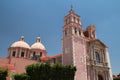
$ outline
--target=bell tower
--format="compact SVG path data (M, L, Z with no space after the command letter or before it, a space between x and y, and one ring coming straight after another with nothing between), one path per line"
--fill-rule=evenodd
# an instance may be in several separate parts
M73 80L87 80L87 76L86 63L86 50L85 48L86 42L84 38L82 27L80 16L76 14L75 13L73 9L70 9L69 14L64 17L64 21L63 34L62 49L63 54L62 61L64 65L72 65L76 66L77 72L76 70L75 79Z

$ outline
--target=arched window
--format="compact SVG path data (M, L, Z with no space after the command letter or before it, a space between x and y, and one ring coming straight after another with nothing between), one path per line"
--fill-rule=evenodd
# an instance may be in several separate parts
M95 52L96 58L96 62L99 63L100 63L100 56L98 52Z
M40 52L40 58L42 56L42 52Z
M65 37L67 34L67 30L65 30Z
M98 75L98 80L103 80L103 79L102 75Z
M74 32L75 30L75 35L77 32L77 28L75 28Z
M21 57L24 57L25 53L24 55L24 52L21 52Z
M16 53L17 52L13 51L12 56L15 57Z
M36 54L35 50L33 53L33 56L37 55Z
M79 29L79 35L81 35L81 31Z
M74 16L74 23L76 19Z

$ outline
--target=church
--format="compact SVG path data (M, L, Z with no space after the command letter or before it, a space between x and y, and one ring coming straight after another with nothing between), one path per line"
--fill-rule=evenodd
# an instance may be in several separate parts
M61 54L59 54L52 56L48 56L47 51L40 38L41 37L37 37L36 40L37 41L30 46L24 39L24 36L21 36L20 40L13 43L12 44L8 49L8 54L7 58L0 58L0 67L3 69L8 69L8 75L7 80L12 80L11 76L14 74L19 73L17 74L23 73L25 72L25 68L27 65L34 64L40 62L45 62L47 61L51 63L52 64L59 63L65 65L75 65L77 70L75 74L74 80L113 80L112 76L112 72L109 55L108 51L108 47L100 40L96 37L96 27L93 25L89 25L85 30L81 29L83 28L80 17L79 15L75 13L73 9L70 9L69 13L64 17L64 22L63 27L64 25L62 32L63 32L62 41L62 50Z

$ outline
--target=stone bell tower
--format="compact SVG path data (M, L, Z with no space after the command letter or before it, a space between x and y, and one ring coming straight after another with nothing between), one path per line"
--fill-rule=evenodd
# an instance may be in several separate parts
M64 22L63 33L63 37L62 46L63 54L62 61L64 65L72 65L76 66L77 71L76 72L75 76L75 80L87 80L87 76L86 63L86 47L85 49L86 42L84 38L83 33L81 21L80 16L75 13L73 9L72 8L69 12L69 14L64 17Z

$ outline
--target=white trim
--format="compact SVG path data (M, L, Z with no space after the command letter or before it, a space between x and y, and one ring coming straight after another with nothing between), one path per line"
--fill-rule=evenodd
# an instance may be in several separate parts
M110 67L109 72L110 80L113 80L112 73L112 71L110 62L109 53L106 47L106 57L108 64L109 69Z
M85 44L86 46L85 42L86 42L83 38L83 42L84 54L84 58L83 56L84 60L84 64L87 65L86 60L86 53L87 55L86 50ZM87 80L87 66L84 67L86 67L85 69L86 77L85 75L85 80Z
M19 57L20 59L21 56L21 50L20 48Z
M16 53L15 57L17 57L18 51L18 49L16 49Z
M76 65L75 58L75 53L74 46L75 48L74 43L74 37L72 35L72 50L73 62L74 67Z
M24 58L26 58L26 49L24 52Z

